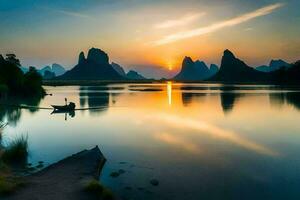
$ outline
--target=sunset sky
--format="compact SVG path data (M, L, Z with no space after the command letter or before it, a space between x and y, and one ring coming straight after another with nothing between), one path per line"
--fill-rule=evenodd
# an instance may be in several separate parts
M184 0L96 0L80 0L72 1L50 0L0 0L0 54L15 52L25 66L31 65L41 67L55 62L70 68L76 64L80 51L86 51L91 47L101 48L109 54L110 60L118 63L128 69L136 69L149 77L168 74L169 69L174 74L179 68L184 56L190 56L194 59L204 60L207 64L214 63L219 64L224 49L230 49L239 57L252 66L267 64L272 59L282 58L290 63L300 59L300 0L277 1L273 0Z

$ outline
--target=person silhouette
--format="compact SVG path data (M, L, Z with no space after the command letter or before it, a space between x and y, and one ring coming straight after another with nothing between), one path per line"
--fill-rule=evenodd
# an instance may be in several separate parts
M67 98L65 98L65 105L67 105Z

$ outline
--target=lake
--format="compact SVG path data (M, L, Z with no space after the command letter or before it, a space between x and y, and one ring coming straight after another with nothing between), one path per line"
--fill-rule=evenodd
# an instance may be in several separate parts
M51 114L52 110L46 109L19 109L11 107L1 106L0 118L10 124L3 131L3 144L22 134L28 135L29 148L30 153L29 162L35 165L42 160L48 165L74 153L98 145L107 159L99 181L110 188L123 199L237 199L300 199L300 90L293 88L279 88L274 86L258 85L184 84L169 82L165 84L115 84L99 86L78 86L44 87L53 96L48 96L33 105L43 108L50 108L50 104L63 104L65 96L80 108L75 113L61 114ZM123 171L118 177L111 177L110 173ZM150 184L151 179L158 180L158 187ZM32 105L29 101L26 105Z

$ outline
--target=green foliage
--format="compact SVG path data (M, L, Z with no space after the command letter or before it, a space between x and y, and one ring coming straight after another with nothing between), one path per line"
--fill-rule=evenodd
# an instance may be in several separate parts
M85 192L86 191L92 194L93 194L100 199L106 200L110 200L114 199L114 196L112 192L108 189L101 185L99 181L95 180L93 180L89 182L85 188Z
M41 88L42 82L42 78L38 72L37 72L35 68L30 68L28 72L24 75L24 79L23 90L25 94L29 95L36 94L40 96L42 96L44 93L44 91L42 87Z
M34 68L32 68L25 75L19 67L20 66L20 62L19 61L14 54L8 54L6 59L4 59L1 54L0 57L0 92L6 91L8 93L12 95L19 96L30 96L34 95L38 96L42 96L46 93L42 87L42 77L38 74Z
M6 147L5 147L1 157L2 159L5 163L18 164L25 165L27 161L28 153L28 137L22 135L14 140Z

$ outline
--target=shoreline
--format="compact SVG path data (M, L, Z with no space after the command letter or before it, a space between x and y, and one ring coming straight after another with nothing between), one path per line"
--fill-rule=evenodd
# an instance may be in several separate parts
M72 155L52 164L38 172L23 177L25 185L17 190L16 192L4 198L4 199L11 200L22 199L27 200L33 199L37 200L70 199L78 200L85 199L97 199L96 195L85 190L91 182L98 181L103 167L106 161L104 156L98 146L91 149L82 151Z

